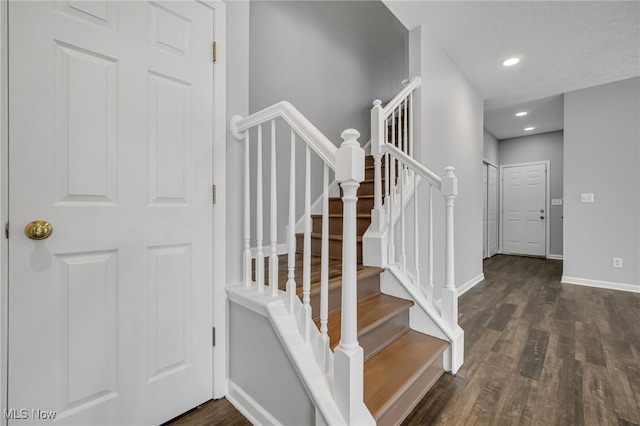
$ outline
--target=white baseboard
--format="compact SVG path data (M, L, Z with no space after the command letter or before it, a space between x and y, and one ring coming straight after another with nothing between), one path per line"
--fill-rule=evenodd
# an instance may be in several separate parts
M458 296L462 295L471 289L476 285L485 279L483 272L475 277L465 283L459 287L458 288Z
M278 425L282 424L270 414L259 404L238 386L233 381L229 380L228 383L228 388L229 392L226 396L227 400L239 411L254 425Z
M547 259L554 260L563 260L563 255L551 254L550 253L547 257Z
M619 283L605 281L595 280L573 277L565 276L563 275L561 279L561 283L566 284L571 284L598 288L622 291L632 292L636 293L640 293L640 285L636 285Z

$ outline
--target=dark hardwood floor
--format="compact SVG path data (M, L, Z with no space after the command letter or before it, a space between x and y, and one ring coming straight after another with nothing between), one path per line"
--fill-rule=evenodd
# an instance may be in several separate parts
M402 425L554 425L621 426L640 425L640 294L560 284L562 261L498 255L484 262L485 280L460 298L461 325L465 332L465 363L456 376L444 374ZM225 399L211 402L171 423L171 425L244 425L250 424Z

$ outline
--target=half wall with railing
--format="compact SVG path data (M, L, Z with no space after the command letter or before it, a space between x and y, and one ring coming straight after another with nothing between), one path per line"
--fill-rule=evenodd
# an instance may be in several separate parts
M231 119L231 130L237 140L244 144L245 155L244 194L244 223L243 284L239 287L227 287L231 298L239 296L270 301L283 301L287 317L296 321L302 343L313 348L314 356L324 383L344 424L375 424L363 401L363 352L357 340L356 215L356 192L364 176L364 152L357 140L359 133L351 128L342 133L343 140L339 148L327 138L289 102L280 102L246 117L236 116ZM340 342L333 352L329 347L328 328L329 224L329 176L332 171L340 186L343 211L341 317L340 321L341 335ZM311 297L311 220L312 156L320 159L321 171L312 176L322 176L322 223L319 316L312 312ZM286 280L279 280L279 267L278 214L278 197L287 197L286 256ZM301 193L304 199L304 233L302 247L296 247L296 195ZM288 170L288 189L278 186L277 170ZM303 190L297 189L297 170L300 166L304 168ZM277 135L278 123L284 123L289 130L284 136ZM296 150L304 150L304 165L296 161ZM324 423L337 414L329 411L321 413ZM269 211L268 241L265 230L265 214ZM279 154L286 143L288 147L289 157ZM323 396L316 396L316 407L327 407L319 401ZM263 173L263 162L268 164L269 174ZM302 286L302 301L298 298L297 289ZM314 322L314 317L319 317L319 329ZM268 194L262 193L265 185L270 189ZM281 281L286 281L284 288L278 288ZM305 384L313 398L309 383ZM295 277L302 275L301 284ZM297 262L302 251L302 262Z
M446 167L442 178L414 159L415 123L419 117L415 117L414 96L423 83L419 77L413 77L399 93L385 106L378 100L374 101L371 113L371 153L374 158L374 207L372 211L372 224L363 239L363 259L365 264L384 268L391 273L430 318L433 324L423 331L433 335L433 326L442 330L441 336L451 343L447 365L448 369L455 373L463 362L463 333L458 324L458 299L454 275L454 203L458 185L454 167ZM443 259L442 270L443 280L439 283L433 278L437 269L434 263L434 253ZM434 194L441 194L444 202L444 215L434 214ZM444 247L434 247L435 238L444 242ZM437 218L444 219L441 223L433 223Z

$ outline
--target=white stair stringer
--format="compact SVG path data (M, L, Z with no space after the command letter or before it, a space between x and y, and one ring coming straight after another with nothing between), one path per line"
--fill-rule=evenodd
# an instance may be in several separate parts
M319 346L320 336L319 332L315 326L312 330L313 335L309 342L305 343L300 332L296 316L290 315L282 299L267 305L267 311L273 327L296 370L316 408L316 425L345 425L346 423L339 410L333 398L333 369L324 374L318 361L316 350ZM363 403L363 410L364 415L359 425L376 425L375 421ZM327 347L328 364L333 367L333 354ZM296 303L301 309L301 302L296 298Z
M410 321L410 328L419 332L448 341L450 345L443 355L443 365L445 369L453 374L457 373L464 360L464 331L460 326L456 325L455 329L451 329L445 324L437 307L429 301L421 290L413 285L410 279L404 275L396 265L390 265L380 274L380 289L382 293L407 300L412 300L415 304L409 309Z
M310 328L310 338L308 342L304 341L300 328L302 308L302 303L299 298L294 298L294 313L290 315L287 305L288 301L284 292L275 297L269 296L268 292L255 292L255 282L250 288L240 284L228 285L226 289L229 300L263 317L271 327L294 369L315 409L315 425L342 425L346 424L333 398L333 352L327 347L322 348L319 330L313 324ZM256 424L283 424L270 413L268 407L262 406L233 382L229 380L230 391L227 397L239 411ZM330 368L327 372L323 372L321 362L322 358Z
M229 300L239 304L267 318L303 385L315 409L315 425L325 425L338 426L347 424L334 400L333 389L333 352L327 347L321 344L321 334L314 324L311 328L309 341L305 342L300 329L302 306L300 299L294 298L294 315L290 314L286 304L286 295L282 292L276 297L270 297L267 292L258 293L241 284L226 286ZM280 424L265 408L260 406L247 394L230 381L231 390L230 399L241 412L258 423ZM372 426L377 423L363 402L360 412L362 413L361 419L352 425ZM321 361L323 357L330 370L323 372Z
M316 339L310 339L309 343L305 343L300 332L298 323L296 319L297 315L290 315L282 299L266 306L270 321L274 329L316 408L316 425L324 425L345 424L344 420L333 399L332 384L333 371L324 374L316 358L313 342ZM297 309L301 308L301 302L296 299ZM314 327L313 331L318 331Z

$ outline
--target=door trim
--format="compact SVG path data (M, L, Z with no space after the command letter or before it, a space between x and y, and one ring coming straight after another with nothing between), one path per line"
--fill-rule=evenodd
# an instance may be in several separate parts
M214 9L214 40L217 44L217 58L214 66L213 87L214 93L213 120L214 124L213 145L213 182L216 186L216 202L213 206L213 237L216 242L212 247L213 289L213 312L212 325L216 330L216 345L213 349L213 398L218 399L224 397L227 393L227 330L226 293L225 289L226 281L226 136L226 38L226 3L221 0L196 0Z
M225 253L226 239L226 4L221 0L195 0L214 10L214 39L217 43L217 59L214 66L213 85L214 94L213 117L214 126L213 141L213 184L217 185L216 203L213 207L213 238L217 237L218 243L213 245L213 257L212 261L213 275L213 311L212 326L216 328L216 345L213 350L213 383L212 396L217 399L224 397L227 392L227 322L225 285L226 281L226 257ZM8 2L1 1L0 6L0 201L0 224L3 228L8 219L8 170L8 68ZM8 240L0 234L0 413L7 408L8 395ZM3 415L0 425L6 425L7 421Z
M486 226L487 238L487 258L490 258L494 255L501 253L501 236L502 232L500 219L501 221L501 187L500 182L501 178L500 171L500 166L494 164L485 159L484 159L482 164L487 166L487 222ZM488 201L489 195L489 167L494 167L496 170L496 210L497 208L496 214L497 226L495 238L496 238L496 252L491 255L490 243L489 220L489 205Z
M549 247L550 232L549 221L550 197L549 199L550 189L550 160L546 160L542 161L526 162L500 165L499 186L499 210L498 214L499 218L499 237L498 241L499 245L498 251L499 255L503 253L503 237L504 233L503 226L503 203L504 197L503 190L504 168L522 166L545 165L545 216L546 220L545 221L545 258L549 258L550 254Z
M0 198L1 202L0 213L0 224L3 229L8 220L8 94L8 2L2 1L0 5ZM8 246L8 241L3 232L0 236L0 412L7 408L8 397L7 393L8 377ZM3 416L0 424L6 425L7 421Z

